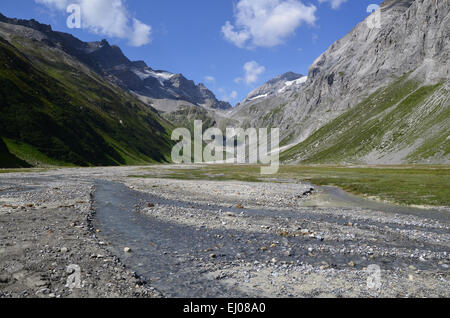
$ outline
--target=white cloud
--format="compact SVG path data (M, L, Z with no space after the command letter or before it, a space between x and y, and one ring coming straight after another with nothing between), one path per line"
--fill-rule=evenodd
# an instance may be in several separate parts
M65 12L68 5L73 4L78 4L81 9L81 16L82 28L86 29L94 33L129 40L130 45L137 46L141 46L151 42L151 26L147 25L136 19L132 18L125 5L125 0L34 0L38 3L43 4L51 8L63 11Z
M316 8L313 4L308 6L297 0L239 0L235 8L235 23L233 24L228 20L222 28L222 32L225 38L240 48L260 46L261 47L272 47L282 44L288 37L292 35L303 22L313 25L316 20Z
M233 91L229 94L226 94L222 95L221 100L228 102L230 102L234 100L238 97L238 95L237 91ZM226 91L223 88L218 91L221 91L223 93Z
M225 25L222 28L222 32L226 39L231 42L235 44L237 46L241 48L245 46L245 43L249 40L251 36L250 36L249 32L245 31L239 32L235 32L235 28L228 20Z
M38 3L44 4L46 5L55 7L60 10L65 10L70 3L66 0L34 0Z
M253 61L244 64L245 78L245 82L249 85L256 83L259 79L259 76L265 72L265 68L264 66L260 66L257 62Z
M216 79L212 76L205 76L204 78L205 82L209 83L213 83L213 85L216 81Z
M138 47L148 44L151 42L151 30L152 30L151 26L147 25L136 19L133 19L133 33L131 34L130 41L131 45Z
M330 3L332 8L334 9L338 9L340 6L342 4L348 1L346 0L319 0L319 3L323 3L326 2Z

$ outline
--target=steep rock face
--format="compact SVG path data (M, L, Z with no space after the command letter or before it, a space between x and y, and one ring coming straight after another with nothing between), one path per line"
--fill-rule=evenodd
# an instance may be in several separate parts
M406 0L402 1L384 1L381 11L381 28L370 29L365 21L352 30L347 36L335 43L310 66L308 81L295 100L291 101L284 109L284 113L279 122L286 136L301 143L283 154L283 159L292 162L324 162L399 163L414 162L433 163L448 163L450 159L449 100L450 2L431 0Z
M292 141L303 141L315 131L338 116L357 105L379 88L386 86L400 76L411 72L410 77L426 84L433 84L449 78L449 69L448 64L450 48L449 39L450 34L449 1L425 0L405 0L403 1L387 1L382 4L381 15L381 28L369 28L367 20L358 25L346 36L335 43L313 63L309 70L308 80L297 96L289 102L278 122L284 137L290 137Z
M158 99L183 100L196 105L219 109L231 109L231 104L217 100L214 94L202 84L197 85L192 81L188 80L181 74L175 74L164 71L155 71L142 61L133 62L126 57L118 46L111 45L105 40L97 42L83 42L69 34L53 31L51 26L41 24L34 20L21 20L8 18L0 14L0 22L9 24L11 32L18 33L44 43L52 47L56 47L75 57L109 80L125 89L130 90L146 97ZM13 26L21 26L26 28L17 28Z
M282 155L283 160L291 162L326 162L390 163L423 162L448 163L450 158L449 103L450 1L426 0L388 0L381 5L381 28L373 28L376 12L358 25L343 38L335 42L329 49L316 59L309 69L307 80L302 86L281 94L250 103L248 101L233 111L233 118L240 119L244 126L267 127L280 127L283 147L297 145Z

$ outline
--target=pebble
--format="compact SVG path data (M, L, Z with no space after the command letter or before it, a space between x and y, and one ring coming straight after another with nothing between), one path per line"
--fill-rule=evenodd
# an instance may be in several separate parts
M41 288L43 289L39 289L35 294L37 296L41 295L45 295L50 294L50 289L46 288Z
M288 250L289 251L285 251L284 254L284 255L288 257L292 256L292 252Z
M1 276L0 274L0 283L2 284L6 284L10 281L11 277L10 276L6 274L2 274Z

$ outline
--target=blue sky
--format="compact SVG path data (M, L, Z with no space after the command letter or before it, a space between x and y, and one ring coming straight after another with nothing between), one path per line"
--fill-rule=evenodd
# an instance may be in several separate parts
M3 0L0 4L0 12L7 16L27 19L34 18L42 23L51 24L55 30L71 33L85 41L94 41L105 38L111 43L119 45L131 60L145 60L150 67L182 74L198 83L202 82L216 94L219 99L227 99L233 104L239 102L253 89L270 79L288 71L306 74L313 61L335 41L345 35L368 15L367 8L370 4L381 4L380 0L188 0L10 0ZM83 25L82 29L69 29L65 22L70 14L64 9L71 3L80 4L83 9L81 17Z

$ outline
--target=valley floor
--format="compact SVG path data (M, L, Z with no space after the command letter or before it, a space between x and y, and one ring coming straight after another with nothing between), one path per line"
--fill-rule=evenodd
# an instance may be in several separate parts
M185 170L197 171L199 167L155 166L140 167L40 170L0 174L0 297L450 297L450 209L445 207L430 209L402 207L362 199L331 187L316 187L297 178L278 178L253 181L254 175L240 173L241 178L227 179L225 173L207 167L198 171L208 171L208 180L201 180L198 173L189 177ZM81 270L82 288L72 290L66 287L69 265L78 265ZM374 268L380 268L380 286ZM311 195L305 194L311 187L315 188Z

